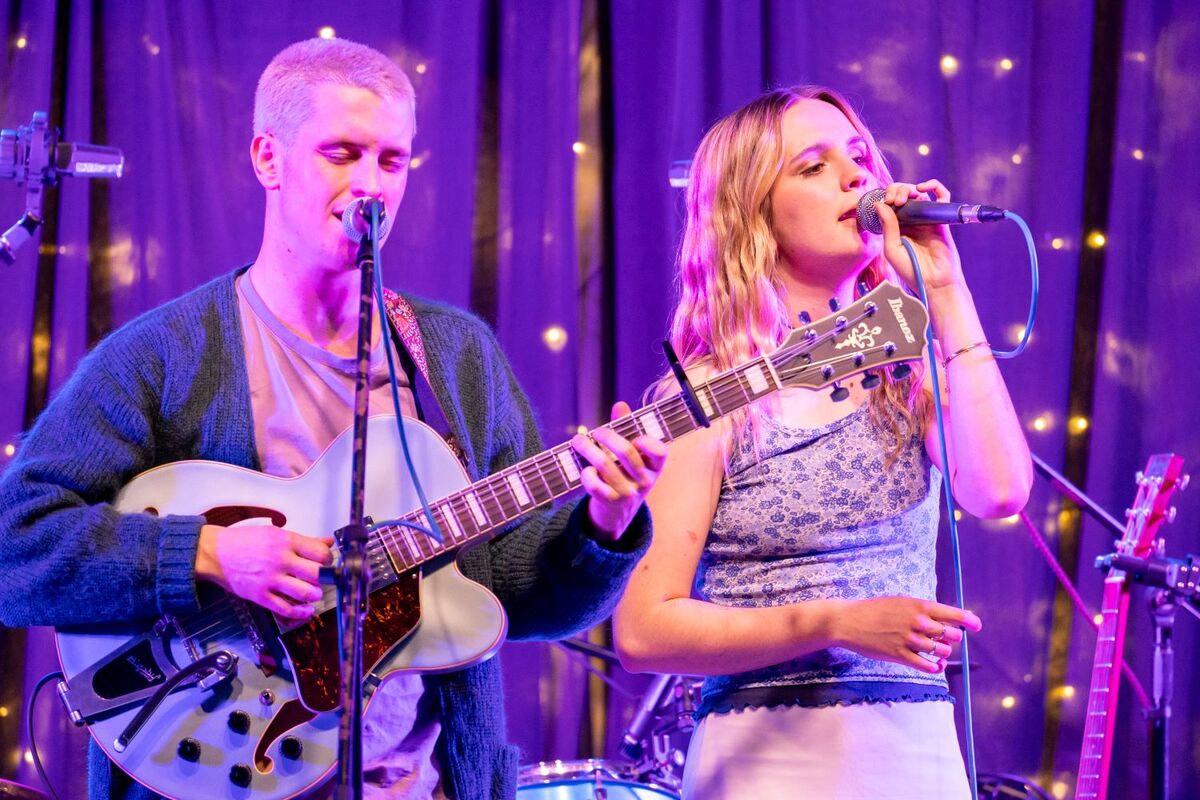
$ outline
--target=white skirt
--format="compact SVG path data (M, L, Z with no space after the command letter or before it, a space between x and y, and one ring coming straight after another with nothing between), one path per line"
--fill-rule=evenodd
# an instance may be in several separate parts
M814 707L785 706L708 714L696 728L689 747L683 781L683 800L785 800L816 798L835 800L959 800L971 797L955 729L951 702L921 702L868 703Z

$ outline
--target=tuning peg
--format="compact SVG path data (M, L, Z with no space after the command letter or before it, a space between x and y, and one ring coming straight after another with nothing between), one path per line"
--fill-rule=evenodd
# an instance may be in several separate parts
M811 324L812 319L810 313L804 310L799 313L799 318L801 322L805 325Z
M848 399L850 391L836 382L833 385L833 389L830 395L831 399L835 402L840 402Z
M863 375L861 384L864 389L871 390L877 388L881 382L880 376L876 373L871 371L866 371Z
M835 312L839 310L840 305L836 297L832 297L829 301L829 306L831 311Z
M868 294L870 290L869 287L865 281L859 281L857 284L858 292L860 297Z
M891 373L895 380L902 380L910 375L913 369L906 363L899 363L892 368Z

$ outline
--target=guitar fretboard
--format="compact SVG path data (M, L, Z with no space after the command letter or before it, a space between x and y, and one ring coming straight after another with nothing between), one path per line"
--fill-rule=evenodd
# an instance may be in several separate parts
M1107 783L1107 757L1111 750L1111 738L1115 722L1116 702L1121 670L1124 633L1128 603L1128 594L1124 589L1124 576L1107 578L1104 588L1101 615L1089 692L1076 793L1077 800L1095 800L1100 797Z
M441 544L420 530L428 525L422 510L413 511L396 524L380 526L374 531L398 573L406 571L473 542L490 538L527 513L575 490L581 483L581 472L587 464L567 442L498 472L429 506L445 539ZM722 374L695 388L696 398L705 416L711 420L727 415L781 387L766 357L762 357ZM643 435L668 443L701 427L681 393L652 403L604 426L629 441Z

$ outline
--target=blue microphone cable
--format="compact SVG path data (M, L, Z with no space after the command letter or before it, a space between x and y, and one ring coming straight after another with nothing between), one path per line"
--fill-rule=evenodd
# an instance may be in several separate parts
M933 338L932 317L925 332L929 343L928 358L933 392L940 458L943 466L943 491L947 512L955 588L956 605L961 609L966 608L962 570L960 540L956 520L956 508L950 480L951 470L948 454L937 363L932 344ZM977 771L973 730L968 635L964 629L961 644L963 703L967 769L972 799L978 800ZM1004 217L1016 223L1023 233L1029 252L1032 282L1030 307L1024 331L1016 347L1009 351L990 350L996 358L1013 358L1023 353L1031 337L1036 314L1039 290L1039 273L1036 251L1030 231L1023 219L1014 213L1005 210ZM907 238L901 236L901 241L911 261L921 301L928 308L929 304L925 285L916 254Z

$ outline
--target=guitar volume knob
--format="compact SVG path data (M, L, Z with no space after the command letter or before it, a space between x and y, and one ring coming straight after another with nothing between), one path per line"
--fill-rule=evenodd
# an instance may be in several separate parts
M290 760L295 760L299 759L303 751L303 744L300 739L294 736L286 736L281 743L281 752L284 757Z
M230 782L239 787L245 788L250 785L252 774L250 767L244 763L239 763L230 768L229 777Z
M229 729L236 733L245 735L249 731L251 724L251 720L250 716L247 712L240 710L236 710L229 714L227 722Z
M201 753L201 747L198 741L191 737L180 740L177 749L177 753L179 757L186 761L194 763L199 760Z

